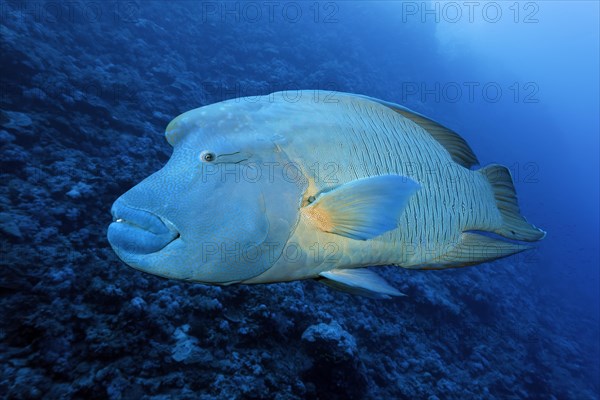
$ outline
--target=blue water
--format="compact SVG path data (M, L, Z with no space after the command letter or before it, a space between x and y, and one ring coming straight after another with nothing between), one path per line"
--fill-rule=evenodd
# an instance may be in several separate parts
M1 152L0 393L10 399L40 398L185 399L231 398L592 399L600 397L599 152L599 5L592 1L514 2L109 2L3 1L0 5L1 40L0 93ZM165 280L133 270L121 262L107 244L106 232L113 200L167 162L171 149L162 136L167 123L180 112L226 99L268 93L285 89L320 89L359 93L405 105L461 133L483 164L500 163L511 168L523 215L549 234L532 252L475 267L445 271L410 271L388 267L381 274L408 297L384 301L346 295L311 281L257 286L214 287Z

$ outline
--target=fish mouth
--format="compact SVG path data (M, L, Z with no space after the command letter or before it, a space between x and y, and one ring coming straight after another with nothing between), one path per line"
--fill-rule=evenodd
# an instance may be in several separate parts
M180 238L180 234L171 222L151 212L144 210L135 208L128 206L117 200L113 205L111 211L113 218L113 222L109 225L107 234L109 242L118 254L126 253L132 255L144 255L158 252L174 241Z

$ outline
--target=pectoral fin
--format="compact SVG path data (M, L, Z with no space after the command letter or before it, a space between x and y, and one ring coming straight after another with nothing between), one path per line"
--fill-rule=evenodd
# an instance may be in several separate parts
M405 295L391 286L382 278L374 272L363 267L358 269L336 269L320 273L320 277L319 281L335 289L353 294L376 298L390 298L390 296L403 296Z
M311 203L302 209L302 213L320 230L359 240L371 239L397 227L399 218L412 195L420 188L419 184L407 177L396 175L385 175L356 180L343 185L331 191L322 193Z

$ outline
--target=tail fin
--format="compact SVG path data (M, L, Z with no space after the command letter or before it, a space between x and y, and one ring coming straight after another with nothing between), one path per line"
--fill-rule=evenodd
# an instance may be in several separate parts
M520 213L517 198L510 171L506 167L499 165L489 165L479 171L486 176L492 188L498 209L502 217L503 224L497 229L493 232L510 239L533 242L544 238L547 233L542 230L529 223Z

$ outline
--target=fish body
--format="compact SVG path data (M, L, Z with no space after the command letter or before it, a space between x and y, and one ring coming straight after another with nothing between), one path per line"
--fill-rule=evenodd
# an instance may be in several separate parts
M235 99L195 109L178 116L167 126L166 137L175 150L166 166L123 195L112 207L114 222L109 226L108 238L116 253L130 266L165 277L217 284L279 282L313 278L341 290L377 297L401 294L367 267L391 265L414 269L437 269L478 264L522 251L529 247L514 241L539 241L545 233L527 222L520 214L510 174L507 168L495 164L478 170L472 169L478 162L470 147L459 135L429 119L396 104L353 94L317 91L277 92L267 96ZM512 240L508 241L475 232L490 232Z

